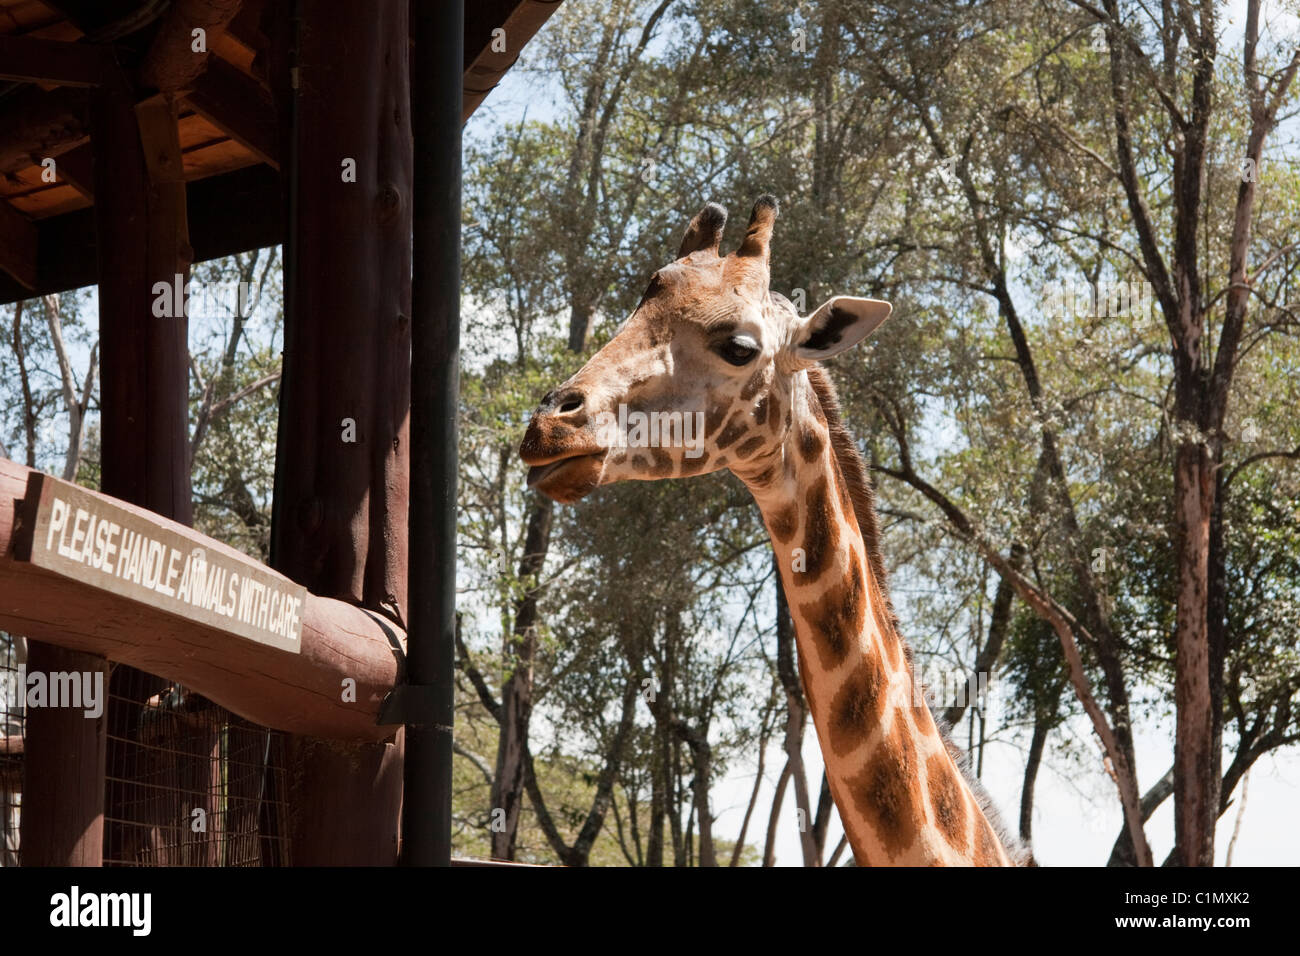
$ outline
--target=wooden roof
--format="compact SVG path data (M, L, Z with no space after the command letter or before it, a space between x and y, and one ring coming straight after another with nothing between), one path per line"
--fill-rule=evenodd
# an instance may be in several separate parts
M98 82L98 71L125 49L140 58L141 68L184 91L178 125L195 262L279 242L282 234L277 120L266 75L270 43L262 28L266 6L283 0L0 0L0 303L96 283L88 87ZM560 0L468 0L465 11L463 114L466 121L515 61L519 51L559 5ZM199 76L172 76L192 64L153 62L152 40L166 29L189 29L189 24L169 21L196 10L226 21L208 31L210 56ZM493 30L505 29L509 53L492 51ZM55 158L53 182L41 160Z

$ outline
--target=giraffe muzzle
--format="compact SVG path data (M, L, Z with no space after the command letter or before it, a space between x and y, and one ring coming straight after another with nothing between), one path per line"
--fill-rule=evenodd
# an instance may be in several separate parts
M583 497L599 485L606 453L602 451L597 453L568 457L530 468L527 479L528 487L538 490L560 503L571 503Z
M607 451L593 437L586 425L586 416L581 410L581 397L571 392L567 394L548 395L533 416L520 447L520 456L530 467L527 484L561 503L571 503L586 495L599 484Z

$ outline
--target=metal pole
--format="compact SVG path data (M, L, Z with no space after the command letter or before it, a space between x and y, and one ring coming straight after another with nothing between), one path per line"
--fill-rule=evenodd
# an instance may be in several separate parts
M411 100L414 147L412 338L410 447L408 683L426 693L431 705L419 723L406 723L401 863L405 865L450 865L454 637L455 615L457 445L463 53L463 0L419 0L411 5Z

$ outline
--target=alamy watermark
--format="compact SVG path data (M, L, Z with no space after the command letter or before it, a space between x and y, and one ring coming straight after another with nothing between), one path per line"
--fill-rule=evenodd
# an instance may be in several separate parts
M182 274L176 273L171 282L157 281L151 289L153 295L152 312L155 317L162 318L191 317L217 317L232 314L247 317L249 313L249 283L244 281L212 283L186 282Z
M687 458L694 459L702 456L704 448L705 412L659 411L655 412L629 411L627 404L620 403L617 413L605 410L595 415L595 432L597 441L605 448L683 447Z
M3 675L9 684L5 689L4 699L10 701L22 701L27 709L48 708L60 708L81 709L87 719L96 719L103 715L105 706L104 675L103 670L58 672L27 671L25 664Z
M1153 288L1147 281L1102 280L1094 283L1061 281L1048 283L1043 287L1040 304L1043 316L1047 318L1094 318L1111 317L1150 318L1152 314Z

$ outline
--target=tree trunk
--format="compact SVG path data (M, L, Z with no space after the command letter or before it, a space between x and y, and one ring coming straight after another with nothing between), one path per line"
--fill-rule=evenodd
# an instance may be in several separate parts
M1043 714L1036 714L1033 732L1029 748L1022 786L1019 821L1020 838L1029 844L1032 836L1032 814L1036 779L1050 729L1050 722Z
M1178 447L1175 460L1175 494L1178 585L1176 620L1176 658L1175 681L1176 728L1174 774L1176 859L1185 866L1212 866L1218 783L1213 755L1214 725L1210 678L1208 619L1208 561L1211 513L1213 509L1214 480L1208 448L1201 442L1186 441Z
M794 782L803 862L806 867L817 867L822 864L814 833L814 820L806 774L802 757L802 746L808 717L807 710L796 669L794 631L778 568L775 580L777 607L777 671L787 698L787 719L783 747L787 755L789 772Z
M765 710L761 719L756 776L751 794L733 850L729 866L734 867L738 866L744 847L745 839L762 786L766 762L766 752L770 739L770 726L767 719L769 712Z
M679 731L691 751L694 774L692 784L694 803L699 829L699 867L716 867L717 863L712 828L712 818L709 806L709 794L711 787L712 753L705 730L689 728L682 724Z
M666 774L667 770L667 749L664 745L664 731L656 724L652 739L651 788L651 806L649 831L647 837L646 866L660 868L664 862L664 830L667 800Z
M523 754L527 742L533 704L534 678L533 660L536 651L539 592L538 582L549 547L554 502L534 492L529 515L523 556L520 563L519 576L527 589L515 609L514 625L502 653L510 672L502 687L500 731L495 775L490 796L492 811L504 810L503 829L492 831L491 854L494 859L514 860L524 786Z
M538 584L549 549L554 502L541 493L533 493L528 519L524 550L518 574L526 589L514 608L514 624L502 654L510 673L502 688L500 735L498 741L497 770L490 796L492 808L504 810L504 829L491 833L491 854L494 859L514 860L524 786L523 753L527 743L534 700L534 671L541 590ZM569 348L579 354L585 349L592 309L573 305L571 312Z

